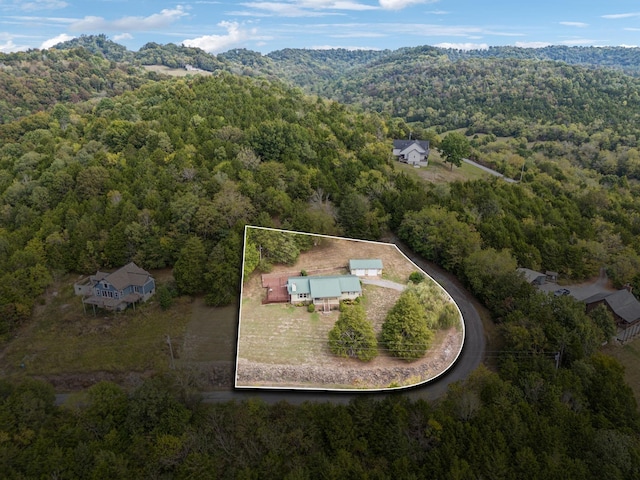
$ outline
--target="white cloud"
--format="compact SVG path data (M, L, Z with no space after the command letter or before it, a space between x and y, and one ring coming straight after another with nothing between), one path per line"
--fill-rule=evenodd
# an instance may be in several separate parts
M565 26L569 26L581 28L584 28L589 26L589 24L581 22L561 21L560 24Z
M640 17L640 12L631 12L633 13L612 14L602 15L602 18L609 19L620 19L625 18Z
M592 39L585 39L578 38L574 39L570 39L558 42L561 44L570 46L575 45L594 45L598 43L598 42Z
M48 49L54 46L59 43L71 40L71 39L76 38L67 34L64 33L57 36L47 40L43 42L42 43L39 48L45 50L43 49Z
M619 47L626 48L638 48L638 45L630 45L622 44L620 45L619 46Z
M78 20L73 18L57 17L50 17L28 16L7 16L6 19L11 20L11 22L5 22L3 23L24 24L46 26L58 26L62 24L66 25L73 23Z
M270 16L293 17L315 17L325 15L319 12L306 10L301 8L297 5L289 3L275 2L249 2L247 3L242 3L243 6L260 11L262 13L252 12L231 12L235 15L239 15L250 16L250 15L259 16L265 15Z
M264 38L257 35L257 29L243 29L238 22L231 22L223 21L217 25L227 30L226 35L207 35L192 39L187 39L182 42L184 46L200 48L210 53L219 53L242 45L251 40L259 40Z
M328 35L332 38L376 38L387 37L388 35L382 33L370 32L349 32L342 34L338 34Z
M115 30L124 32L133 31L155 30L167 27L182 17L188 14L180 4L172 9L164 9L160 12L146 17L134 16L129 16L114 20L107 20L103 17L91 16L86 16L81 20L77 21L70 25L70 29L74 31L98 31L102 32Z
M533 41L529 42L516 42L515 45L516 47L525 48L542 48L550 46L552 44L548 42L536 41Z
M298 2L299 6L303 8L316 9L322 10L326 9L343 10L363 11L370 10L374 10L378 9L377 7L349 0L303 0Z
M379 4L383 9L392 10L400 10L412 5L430 3L435 3L440 0L379 0Z
M349 0L300 0L291 2L271 2L265 1L240 3L243 6L257 11L231 12L235 15L250 16L265 16L296 17L317 17L331 15L338 15L340 11L360 11L379 10L379 7L365 4Z
M16 45L12 40L8 40L5 44L0 44L0 52L4 53L8 53L27 50L29 48L28 46L20 45Z
M20 4L20 9L26 11L36 11L47 10L60 9L69 6L67 2L59 0L34 0L36 1L27 2Z
M434 46L441 48L447 49L468 50L485 50L489 48L489 45L485 43L480 44L470 43L449 43L445 42L443 43L437 44Z
M128 40L133 38L133 36L131 34L127 33L122 33L124 34L115 35L113 38L114 41Z

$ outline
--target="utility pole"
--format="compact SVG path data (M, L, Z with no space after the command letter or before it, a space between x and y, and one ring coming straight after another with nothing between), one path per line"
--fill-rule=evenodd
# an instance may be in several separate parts
M175 369L175 364L174 357L171 340L169 335L166 335L166 341L169 346L171 358L171 369Z

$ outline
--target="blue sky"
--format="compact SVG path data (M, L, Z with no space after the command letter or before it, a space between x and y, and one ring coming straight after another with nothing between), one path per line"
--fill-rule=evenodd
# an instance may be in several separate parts
M198 47L215 54L234 48L246 48L264 53L285 48L395 49L408 46L429 45L467 49L501 45L539 47L549 45L640 46L640 0L536 0L255 0L241 1L193 0L181 2L142 0L0 0L0 53L37 48L48 48L58 42L84 34L103 34L134 51L148 42L184 44Z

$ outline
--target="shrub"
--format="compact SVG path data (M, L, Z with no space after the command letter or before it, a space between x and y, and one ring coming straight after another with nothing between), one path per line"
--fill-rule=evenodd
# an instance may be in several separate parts
M424 281L425 277L421 272L415 271L410 274L409 279L410 282L416 284L420 283Z
M173 304L173 296L169 288L165 285L161 285L157 288L156 292L159 302L159 304L162 310L166 310L170 308Z
M315 304L311 303L307 306L307 309L309 313L313 313L315 310Z
M441 329L447 329L459 324L459 315L458 311L453 304L449 303L441 310L438 320L438 327Z

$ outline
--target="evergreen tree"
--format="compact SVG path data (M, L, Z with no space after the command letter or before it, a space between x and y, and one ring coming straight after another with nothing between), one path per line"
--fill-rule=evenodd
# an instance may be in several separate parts
M198 237L190 237L181 250L178 258L174 266L173 275L179 292L183 294L192 295L202 292L204 289L204 276L207 257L204 245Z
M433 333L428 327L425 311L416 295L411 292L403 293L389 312L383 324L381 337L383 342L391 354L408 361L417 359L424 356L432 341Z
M339 356L357 358L364 361L369 361L377 356L377 342L374 330L371 324L366 318L366 314L363 307L358 304L353 305L344 305L339 317L334 326L329 333L329 345L331 352Z

